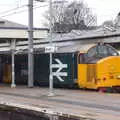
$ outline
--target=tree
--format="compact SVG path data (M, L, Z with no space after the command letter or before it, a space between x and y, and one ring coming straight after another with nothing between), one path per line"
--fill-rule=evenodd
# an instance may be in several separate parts
M114 22L116 27L119 27L120 25L120 12L119 12L116 17Z
M57 1L53 2L53 8L52 13L53 13L52 17L53 29L55 32L69 32L73 29L90 29L92 25L93 26L96 26L97 20L96 21L96 16L92 14L91 10L86 6L88 5L86 5L81 1L77 2L79 1L74 1L70 3L66 1L62 1L64 0L60 1ZM49 22L49 15L47 14L46 13L45 17Z

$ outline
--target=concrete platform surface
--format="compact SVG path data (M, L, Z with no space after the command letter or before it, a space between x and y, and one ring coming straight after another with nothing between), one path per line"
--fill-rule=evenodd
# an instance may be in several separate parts
M56 112L60 114L68 114L80 116L90 118L96 120L120 120L120 94L103 93L87 91L80 90L64 89L54 89L55 96L51 97L48 96L49 89L47 88L36 87L32 88L28 88L25 86L18 86L15 88L10 88L10 86L8 86L0 85L0 104L5 104L13 106L35 110L39 111L40 110L47 111Z

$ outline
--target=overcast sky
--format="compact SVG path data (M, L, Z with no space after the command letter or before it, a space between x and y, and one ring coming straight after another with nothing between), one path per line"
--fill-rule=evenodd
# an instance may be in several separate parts
M1 17L5 19L13 21L19 23L27 25L28 23L28 17L27 8L28 0L0 0L0 17ZM92 9L93 13L97 15L97 21L99 25L103 22L107 20L114 20L117 14L120 10L120 0L84 0L85 3ZM42 24L44 20L44 18L42 16L44 12L47 8L48 6L48 2L43 3L37 2L34 1L35 8L34 11L34 26L36 27L40 27L44 26ZM22 8L16 9L17 8L23 5L23 7ZM8 11L9 9L9 13ZM13 9L15 10L12 10Z

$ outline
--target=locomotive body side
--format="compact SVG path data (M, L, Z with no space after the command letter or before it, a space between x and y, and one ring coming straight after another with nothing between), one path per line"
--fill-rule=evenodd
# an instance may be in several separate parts
M81 88L93 89L97 89L96 82L96 64L78 64L78 86Z

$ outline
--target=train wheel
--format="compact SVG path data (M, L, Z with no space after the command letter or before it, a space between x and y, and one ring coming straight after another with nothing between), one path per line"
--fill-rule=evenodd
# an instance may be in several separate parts
M101 87L103 88L99 88L98 91L102 93L105 92L109 93L113 93L113 88L109 87Z
M113 88L109 87L107 89L106 87L106 92L111 93L113 93Z
M74 84L74 88L76 89L80 89L80 88L78 84Z
M118 90L114 89L113 88L113 93L118 93Z
M98 90L101 94L102 93L106 92L106 89L104 88L98 88Z

